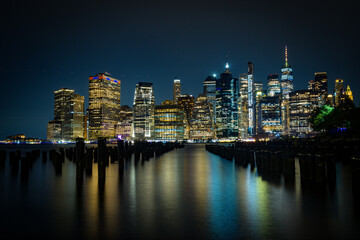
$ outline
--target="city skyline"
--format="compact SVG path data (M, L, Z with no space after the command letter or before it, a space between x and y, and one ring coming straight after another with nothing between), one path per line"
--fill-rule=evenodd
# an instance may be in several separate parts
M203 82L208 75L222 73L227 56L233 76L238 78L240 73L245 73L248 61L254 62L254 80L265 84L269 73L281 74L280 70L284 63L284 46L289 45L289 61L293 69L294 89L307 89L308 80L314 80L314 72L327 72L329 91L333 90L335 79L343 79L345 84L350 86L355 96L355 104L359 106L359 94L360 88L355 66L359 65L356 28L358 21L351 3L346 2L340 6L320 1L312 4L304 3L298 6L293 3L285 7L280 3L267 3L258 1L251 3L218 2L175 4L154 3L150 6L145 3L129 3L122 5L110 1L100 7L95 1L83 6L75 3L65 8L56 9L50 6L19 2L14 5L5 7L6 11L4 22L6 38L1 39L2 46L8 46L1 51L0 70L4 78L12 81L5 81L1 93L1 107L6 113L1 122L2 126L0 134L2 139L9 135L23 133L28 136L46 138L46 123L52 119L53 105L51 100L53 91L63 88L73 89L85 98L85 106L88 107L88 77L101 72L109 72L122 82L121 104L132 106L133 90L137 82L153 82L156 106L166 99L171 100L173 79L177 76L181 81L181 92L196 96L202 92ZM102 13L110 13L100 19L94 20L90 14L95 11ZM248 20L251 11L258 20ZM323 16L336 16L336 19L328 19ZM107 41L97 41L100 35ZM304 12L311 18L301 17ZM116 10L120 10L123 15L117 14ZM292 9L292 13L287 12L288 7ZM172 15L184 17L172 18Z

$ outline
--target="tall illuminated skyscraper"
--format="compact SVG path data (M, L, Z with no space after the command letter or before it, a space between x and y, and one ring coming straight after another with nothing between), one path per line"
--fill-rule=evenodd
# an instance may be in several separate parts
M276 72L275 74L269 74L267 78L268 91L267 92L269 97L273 97L276 94L280 94L281 92L281 85L279 80L279 76Z
M285 134L289 134L290 115L289 108L289 94L293 91L294 87L293 82L293 75L291 66L288 63L288 57L287 46L285 46L285 62L284 66L281 70L282 75L281 76L281 82L282 102L282 107L281 105L282 111L282 115L283 133Z
M80 96L79 94L73 93L68 100L66 106L66 111L65 118L63 122L63 136L65 140L76 140L76 138L84 138L84 96Z
M247 73L244 73L239 75L239 102L238 106L239 122L239 138L247 138L248 134L248 119L249 121L248 112L248 82Z
M342 102L344 102L344 97L345 91L343 83L343 79L336 79L335 82L334 96L334 100L335 106L337 106Z
M113 138L116 134L115 129L115 125L119 122L120 103L120 99L121 81L117 79L113 78L107 73L100 73L89 77L89 140L95 140L100 137Z
M196 100L194 107L193 116L190 125L190 138L193 139L206 139L213 138L213 131L212 110L212 105L208 100L206 96L201 94Z
M184 138L187 139L190 137L190 121L191 121L194 108L195 99L194 96L187 94L182 94L178 99L178 104L183 111L184 113Z
M178 98L180 97L181 93L181 84L180 79L176 78L174 79L173 88L173 100L174 104L177 104L178 102Z
M254 133L255 115L255 111L254 107L255 107L254 88L254 77L253 64L252 62L248 62L248 72L247 77L248 85L247 83L248 91L248 134L253 135Z
M155 139L162 140L182 140L184 137L184 113L182 109L179 105L173 103L173 101L166 100L159 106L155 106Z
M222 73L216 83L216 138L238 138L238 102L239 92L238 79L234 78L233 77L229 69L229 65L226 63L226 68L224 73Z
M216 102L216 74L212 75L214 76L209 76L205 79L203 83L204 89L204 95L211 106L209 107L211 108L212 122L213 126L215 124L215 120Z
M74 140L77 138L84 138L84 96L74 93L74 90L65 88L62 88L54 92L54 119L48 123L48 140L64 140L69 141Z
M310 118L311 114L314 110L314 109L318 107L318 95L316 92L309 90L298 90L290 93L290 100L289 98L290 106L290 123L289 127L292 135L299 136L305 136L311 132L312 130L310 123Z
M154 139L154 122L155 100L153 88L153 84L148 82L140 82L136 84L134 97L133 110L134 114L133 123L134 131L133 129L133 134L136 139Z
M325 104L327 104L328 88L327 81L327 73L325 72L316 72L315 75L313 89L316 93L318 93L321 98L322 105Z

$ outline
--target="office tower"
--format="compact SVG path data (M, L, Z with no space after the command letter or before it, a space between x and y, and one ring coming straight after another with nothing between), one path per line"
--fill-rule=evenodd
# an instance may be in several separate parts
M133 136L137 139L154 139L154 122L155 100L153 88L153 84L148 82L140 82L136 84L134 97L133 110Z
M155 139L160 140L182 140L184 137L184 114L183 109L172 101L167 100L163 101L161 105L155 107Z
M84 96L74 93L74 90L65 88L62 88L54 92L54 120L49 121L47 129L48 133L47 139L54 141L62 140L69 141L74 140L77 138L84 138Z
M48 122L47 129L47 140L52 141L58 141L62 140L62 121L56 120L52 120Z
M277 136L282 132L281 117L281 94L278 93L273 96L271 96L263 97L260 101L260 108L261 114L260 112L261 120L261 127L263 132L267 133L271 136Z
M80 94L72 93L69 98L67 98L65 118L63 122L63 136L64 140L76 140L76 138L84 138L84 96L82 96L78 95Z
M314 110L314 109L318 107L318 95L315 91L307 90L298 90L293 92L289 94L290 100L290 130L292 135L299 136L305 136L312 131L309 119L310 119L311 114Z
M212 105L208 100L208 99L205 94L200 94L198 98L196 100L194 106L193 116L190 125L190 138L193 139L200 139L198 140L213 138L213 132L212 109Z
M279 80L279 76L276 72L275 74L269 74L267 78L267 83L268 89L267 94L268 92L268 96L272 97L276 94L280 94L281 92L281 85Z
M247 75L248 74L244 73L239 75L239 102L238 106L239 129L239 138L247 138L248 134L248 119L249 121L248 112L248 80Z
M321 100L321 104L327 104L328 89L327 82L327 73L325 72L316 72L315 75L313 88L312 90L316 92L320 96Z
M119 121L116 126L116 135L118 138L123 140L126 139L130 138L132 136L133 124L133 112L131 108L127 105L125 105L120 107Z
M281 82L282 102L282 114L283 132L285 135L290 133L289 132L290 117L289 108L289 94L294 90L293 81L292 67L288 64L288 59L287 46L285 46L285 62L284 66L281 70Z
M203 83L204 87L204 94L211 106L212 124L215 125L215 120L216 102L216 75L214 74L213 76L209 76L205 79Z
M181 93L181 84L180 79L176 78L174 79L173 88L173 100L174 104L177 104L178 102L178 97L180 97Z
M64 121L67 109L67 104L70 98L70 96L74 93L74 89L62 88L54 92L54 120Z
M178 99L178 105L180 106L184 113L184 139L189 139L190 129L190 120L191 122L193 112L195 99L194 96L186 94L182 94Z
M229 65L226 63L226 68L224 73L222 73L216 83L216 138L238 138L238 100L239 94L238 79L234 78L233 77L229 69Z
M255 88L259 89L254 92L255 99L254 110L255 111L254 118L254 135L260 134L263 133L262 126L261 108L261 104L260 103L263 98L266 97L267 93L267 92L260 87L260 85L259 85Z
M115 138L115 126L119 120L120 100L121 81L117 79L113 78L107 73L100 73L89 77L89 140L95 140L100 137L111 138Z
M340 105L340 103L344 102L345 95L345 91L343 83L343 79L336 79L335 81L334 98L334 105L336 106Z
M248 72L247 76L248 84L247 83L248 91L248 133L249 135L253 135L254 134L255 114L254 103L255 105L254 92L254 81L253 64L250 62L248 62Z

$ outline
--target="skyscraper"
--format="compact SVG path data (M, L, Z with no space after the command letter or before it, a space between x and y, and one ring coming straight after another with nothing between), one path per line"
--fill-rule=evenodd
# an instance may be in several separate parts
M181 93L181 84L180 79L176 78L174 79L173 88L173 100L174 104L177 104L178 102L178 97L180 97Z
M216 134L217 138L238 138L238 100L239 94L238 79L234 78L233 77L229 69L229 65L226 63L226 68L224 73L222 73L216 83Z
M73 93L72 93L68 99L66 106L66 111L65 118L63 122L63 138L66 140L76 140L76 138L84 138L84 96L80 96L79 94Z
M67 141L74 140L77 138L84 138L84 96L74 93L74 90L65 88L62 88L54 92L54 120L48 122L48 140L65 140Z
M283 133L285 134L289 134L290 115L289 110L289 94L293 91L294 87L293 82L293 75L291 66L288 63L288 57L287 46L285 46L285 62L284 66L281 70L282 75L281 76L281 82L282 102L282 113Z
M178 99L178 105L180 106L184 113L184 138L187 139L190 137L190 121L191 121L194 108L194 104L195 100L194 96L187 94L182 94Z
M133 134L136 139L154 139L154 122L155 100L153 88L153 84L148 82L140 82L136 84L134 97L133 110L134 114L133 123L134 131L133 129Z
M281 92L281 85L279 80L279 76L276 72L275 74L269 74L267 78L267 82L268 90L267 92L270 97L274 96L276 94L280 94Z
M238 115L239 121L239 137L242 138L247 138L248 134L248 119L249 121L248 112L248 84L247 73L244 73L239 75L239 98L238 111L239 117Z
M207 99L210 105L211 110L212 122L213 126L215 124L215 120L216 102L216 75L214 74L213 76L209 76L205 79L203 83L204 89L204 95Z
M276 135L280 133L281 133L282 129L281 122L281 98L280 94L277 94L273 96L264 97L260 100L261 120L261 126L263 131L271 135Z
M311 114L316 107L318 107L318 95L316 92L309 90L298 90L290 93L290 126L290 130L292 135L299 136L304 136L312 131L310 123L310 118Z
M115 125L119 122L120 100L121 81L117 79L111 77L109 73L100 73L89 77L89 140L95 140L99 137L111 138L115 137Z
M182 140L184 137L184 113L182 109L179 105L173 103L173 101L165 100L167 101L163 101L161 105L155 107L155 139L162 140Z
M248 62L248 72L247 76L248 84L247 82L248 92L248 134L253 135L254 133L255 115L255 111L254 107L255 103L254 94L254 79L253 64L252 62Z
M327 73L325 72L316 72L315 75L313 89L311 89L320 95L322 105L325 104L327 104L328 88L327 81Z
M203 94L201 94L196 100L194 107L193 116L190 125L190 138L193 139L206 139L213 138L213 129L212 112L211 107L212 109L212 104L208 101L207 97Z
M116 136L119 138L123 139L127 139L130 137L132 137L133 123L133 110L127 105L125 105L120 107L120 114L119 121L116 126Z
M334 102L335 106L337 106L342 102L344 101L344 97L345 91L343 83L343 79L336 79L335 81L334 98Z

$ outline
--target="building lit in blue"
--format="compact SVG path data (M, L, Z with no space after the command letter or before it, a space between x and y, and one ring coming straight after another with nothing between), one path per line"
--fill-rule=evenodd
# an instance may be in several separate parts
M225 72L221 74L219 79L216 82L216 132L217 138L238 138L238 102L239 92L238 79L234 78L233 77L229 69L229 65L227 63Z

